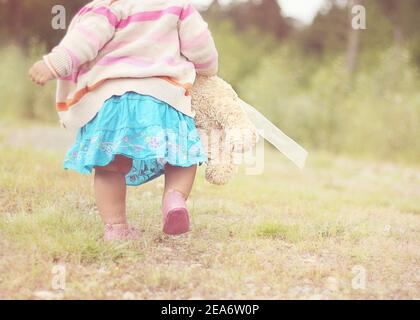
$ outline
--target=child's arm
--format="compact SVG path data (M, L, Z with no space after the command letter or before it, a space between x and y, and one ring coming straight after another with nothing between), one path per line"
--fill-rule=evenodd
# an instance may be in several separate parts
M67 33L58 46L53 49L52 52L44 56L42 60L34 64L30 71L30 75L35 82L42 84L54 78L65 77L74 73L80 65L93 60L106 43L112 38L115 32L115 27L119 19L117 13L107 5L94 9L84 14L71 30Z
M204 21L200 13L187 1L181 14L179 26L179 35L181 46L181 53L189 60L194 63L197 73L201 75L210 76L216 75L218 71L218 53L212 36L208 28L208 24Z

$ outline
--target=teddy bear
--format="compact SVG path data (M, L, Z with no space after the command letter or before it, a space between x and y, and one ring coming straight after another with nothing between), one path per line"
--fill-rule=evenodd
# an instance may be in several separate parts
M195 120L204 148L206 149L209 160L205 172L205 177L208 182L217 185L223 185L230 181L236 173L238 168L238 163L237 159L246 152L254 148L258 140L257 130L241 106L240 99L230 84L217 76L212 76L208 77L199 75L196 80L190 92L192 100L192 107L195 112Z

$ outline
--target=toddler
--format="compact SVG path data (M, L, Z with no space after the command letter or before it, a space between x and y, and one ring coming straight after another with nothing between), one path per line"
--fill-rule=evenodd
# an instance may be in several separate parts
M189 230L189 217L186 201L193 186L197 165L208 160L196 129L189 91L193 84L197 74L209 76L216 75L218 68L218 56L214 41L203 18L188 0L97 0L89 3L81 9L73 19L65 36L58 46L31 67L30 74L33 81L41 85L52 79L57 79L56 106L63 128L77 128L76 140L64 158L64 168L90 174L94 168L94 187L96 202L105 226L104 239L108 241L121 240L135 240L139 238L139 231L128 224L126 216L126 186L138 186L164 174L165 182L162 204L164 232L171 235L183 234Z

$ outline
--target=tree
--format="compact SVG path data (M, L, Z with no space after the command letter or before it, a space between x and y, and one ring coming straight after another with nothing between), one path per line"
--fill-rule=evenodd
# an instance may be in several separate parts
M54 46L62 37L65 31L61 30L54 30L51 25L52 15L52 10L53 6L58 4L56 0L4 0L0 2L0 30L6 31L4 35L8 41L17 42L24 47L33 39L38 39L47 43L48 47ZM75 14L80 7L84 5L88 1L80 0L73 0L65 3L67 22Z
M329 56L334 55L338 52L343 52L346 47L348 35L348 14L347 9L336 4L335 1L330 1L328 11L322 11L317 14L312 24L296 34L296 41L306 54L313 56Z
M352 7L358 5L362 5L364 0L353 0L349 2L349 16L348 29L347 56L347 67L350 74L353 73L357 65L357 60L359 52L360 42L360 30L354 28L352 24L352 18L353 20L352 11Z
M381 9L383 13L390 21L393 27L394 46L397 48L407 47L411 50L413 59L420 68L420 34L418 31L418 24L420 13L420 1L416 0L406 0L402 1L394 0L376 0L377 6Z
M251 27L256 27L265 32L272 34L278 38L282 39L287 37L292 28L284 17L282 16L280 7L277 0L258 0L260 1L237 2L233 2L225 8L221 7L217 0L215 1L209 9L209 14L213 16L218 16L222 18L231 20L239 30L245 30Z

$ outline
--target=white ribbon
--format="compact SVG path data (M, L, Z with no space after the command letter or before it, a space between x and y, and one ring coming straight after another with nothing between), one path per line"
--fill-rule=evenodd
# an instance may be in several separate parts
M257 110L253 107L245 102L243 100L239 99L242 108L247 115L250 120L254 125L257 129L259 134L273 145L299 168L303 170L308 155L307 151L292 139L285 134L262 114Z

